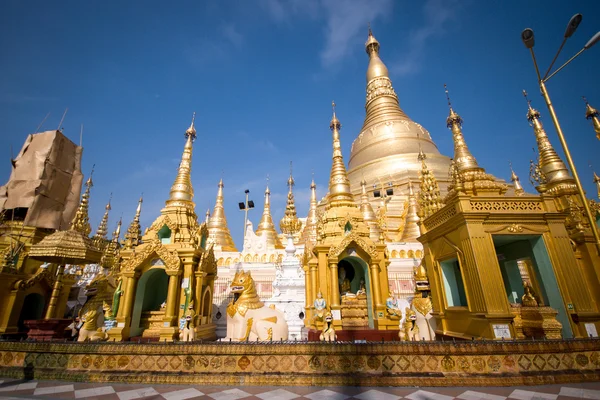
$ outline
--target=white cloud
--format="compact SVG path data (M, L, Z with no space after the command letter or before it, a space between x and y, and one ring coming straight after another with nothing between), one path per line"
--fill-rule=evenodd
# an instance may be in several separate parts
M236 28L234 24L227 24L223 26L221 30L224 37L236 47L240 48L243 43L244 38L243 37Z
M413 30L409 35L409 49L403 56L401 61L391 64L390 70L397 75L406 75L415 72L419 67L427 42L433 37L438 36L444 33L446 28L447 22L453 19L456 12L457 2L453 0L427 0L423 5L424 20L418 29Z

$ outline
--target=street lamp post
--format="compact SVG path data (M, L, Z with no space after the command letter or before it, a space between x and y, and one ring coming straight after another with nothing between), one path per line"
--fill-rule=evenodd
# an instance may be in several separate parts
M245 191L245 202L239 202L239 209L245 213L244 222L243 240L245 241L246 225L247 225L248 215L249 210L253 209L254 207L254 202L251 200L249 200L249 191L247 188Z
M574 179L586 213L590 223L590 227L594 236L599 254L600 252L600 236L596 222L593 216L571 155L562 130L547 90L545 83L585 51L600 41L600 32L597 32L585 45L582 49L561 66L549 75L550 71L562 49L567 39L572 36L582 19L582 14L576 14L570 20L564 35L563 41L560 46L554 58L544 76L542 77L540 73L533 48L535 43L533 30L529 28L523 30L521 37L524 44L530 51L538 79L540 90L544 98L553 122L558 134L559 139L564 151L566 159Z

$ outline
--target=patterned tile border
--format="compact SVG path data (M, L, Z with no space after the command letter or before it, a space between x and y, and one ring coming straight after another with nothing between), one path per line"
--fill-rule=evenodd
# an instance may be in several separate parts
M251 343L235 344L195 343L189 344L175 343L153 344L109 343L89 344L65 343L0 342L0 375L15 378L57 379L70 381L226 385L276 385L437 386L508 386L593 381L600 381L600 339L528 342L462 342L374 343L360 344L340 343L332 344L310 343Z

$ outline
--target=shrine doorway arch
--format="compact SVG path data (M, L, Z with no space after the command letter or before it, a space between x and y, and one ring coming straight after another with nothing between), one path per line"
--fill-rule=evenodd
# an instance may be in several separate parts
M148 320L150 314L154 314L161 311L161 305L166 301L167 295L169 278L163 267L155 267L150 269L143 273L138 282L137 287L131 321L130 336L133 337L142 335L144 330L148 328Z
M346 271L347 277L350 281L350 293L357 294L361 288L361 281L364 281L364 288L366 292L366 298L368 321L368 327L374 330L374 314L373 297L371 288L372 286L369 268L367 262L357 256L348 256L341 259L338 263L338 275L341 268ZM341 292L339 296L343 295Z

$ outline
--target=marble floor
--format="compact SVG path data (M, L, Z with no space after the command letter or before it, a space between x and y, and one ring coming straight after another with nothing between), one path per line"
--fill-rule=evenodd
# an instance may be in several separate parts
M456 387L448 388L406 387L402 388L380 387L268 387L246 386L234 387L182 385L148 385L93 383L78 383L47 381L23 381L6 379L0 381L0 399L83 399L88 400L97 399L106 400L159 399L174 400L195 399L218 400L351 400L396 400L400 399L421 400L476 400L480 399L495 400L511 399L524 400L600 399L600 382L557 385L513 387Z

